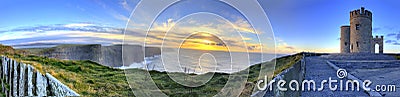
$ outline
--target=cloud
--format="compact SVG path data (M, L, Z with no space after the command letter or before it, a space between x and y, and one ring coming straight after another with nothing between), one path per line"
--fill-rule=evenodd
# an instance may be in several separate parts
M228 29L228 30L230 29L232 31L236 30L237 31L246 33L259 34L263 32L256 29L254 30L250 24L245 20L241 18L237 19L236 21L232 22L228 22L224 20L219 20L217 21L221 22L225 24L216 25L221 27L220 28ZM234 29L231 28L233 27Z
M396 42L396 40L386 40L385 43L392 43Z
M119 28L111 27L103 25L94 24L86 23L73 23L71 24L63 24L45 25L37 26L21 27L15 28L13 29L0 31L0 32L4 33L5 32L37 32L37 33L49 31L84 31L93 32L110 33L122 33L123 31L123 29Z
M392 45L400 45L400 43L398 42L394 42L396 43L392 43Z
M46 25L26 27L21 27L0 31L0 42L3 44L16 45L20 44L33 43L77 43L100 44L121 44L126 37L126 42L133 43L140 43L144 38L145 34L140 32L135 32L135 30L127 30L127 33L130 33L131 35L123 35L123 29L119 28L112 27L104 25L89 23L73 23L71 24L60 24Z
M396 40L400 40L400 30L399 32L391 33L387 34L386 36L390 38L395 38Z
M286 46L285 48L289 49L294 50L295 48L291 46Z
M276 53L287 54L296 53L300 51L298 50L293 46L288 45L286 42L278 42L277 45L276 50L275 48Z
M297 53L298 52L302 50L298 50L295 46L290 45L285 41L281 38L277 37L275 37L276 42L276 46L275 51L276 53L285 54Z
M113 14L113 17L119 20L126 21L130 20L129 19L128 17L120 14Z
M397 40L387 40L384 42L392 45L400 45L400 41L399 43Z
M377 28L373 28L373 32L375 32L375 33L383 29L378 27Z
M395 36L397 34L393 33L391 33L389 34L385 35L389 37L391 36Z
M126 9L128 11L132 11L132 7L128 4L127 0L122 0L120 3L124 9Z
M69 28L78 27L82 27L91 26L94 24L84 23L77 23L73 24L67 24L63 26Z

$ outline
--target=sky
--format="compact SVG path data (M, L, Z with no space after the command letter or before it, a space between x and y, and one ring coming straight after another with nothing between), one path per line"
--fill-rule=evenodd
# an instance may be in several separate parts
M0 43L14 46L36 44L101 44L105 45L118 44L125 42L135 44L154 46L177 47L181 47L182 43L186 43L191 45L214 44L215 49L219 46L226 46L233 51L249 51L256 52L260 51L290 54L304 51L336 53L339 52L339 46L340 26L345 25L349 25L349 11L363 7L373 12L373 35L381 35L385 37L384 42L384 53L400 53L400 24L396 22L400 20L400 13L397 13L396 9L400 9L400 1L394 0L280 0L258 0L268 19L267 26L260 26L259 22L249 22L247 17L241 12L223 2L212 0L184 0L170 5L161 12L158 17L154 18L150 13L156 9L157 4L146 6L136 12L135 17L131 17L131 14L138 5L140 1L136 0L42 0L38 1L34 0L2 0L0 3ZM153 25L146 25L146 22L153 22ZM260 17L264 17L264 13L258 13ZM247 6L259 6L257 5L244 5ZM190 36L196 36L195 39Z

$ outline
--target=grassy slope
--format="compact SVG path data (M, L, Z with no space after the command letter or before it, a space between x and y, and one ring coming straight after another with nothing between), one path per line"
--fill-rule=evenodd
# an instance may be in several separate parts
M26 56L16 54L12 55L7 55L10 57L31 65L36 69L43 73L48 73L52 75L63 83L83 96L120 96L133 95L126 81L125 74L123 70L114 69L107 67L101 65L94 62L88 61L77 61L61 60L50 58L41 57L35 56Z
M50 58L34 56L30 55L9 54L6 56L16 59L25 63L31 64L38 70L43 73L45 72L49 73L65 84L72 89L83 96L122 96L133 95L126 80L125 74L123 70L114 69L107 67L101 65L94 62L88 61L77 61L61 60ZM151 77L156 84L159 89L165 93L170 96L211 96L216 94L223 88L227 81L229 76L228 74L216 73L211 80L204 85L199 87L192 88L183 86L175 82L164 72L150 71ZM269 65L277 63L275 74L279 73L289 67L301 58L301 54L297 54L276 59L270 62L263 63L262 65ZM247 96L251 95L251 92L254 87L259 75L260 67L261 63L248 68L250 69L247 81L245 88L240 96ZM139 72L134 74L138 74L132 76L136 76L141 77L140 73L147 72L139 69L133 69L132 72ZM140 89L139 87L135 88L133 89Z

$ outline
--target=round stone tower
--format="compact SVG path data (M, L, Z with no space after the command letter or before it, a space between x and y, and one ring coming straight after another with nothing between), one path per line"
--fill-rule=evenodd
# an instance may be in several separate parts
M350 26L341 26L341 31L340 36L341 34L340 39L340 52L343 53L350 53Z
M360 8L362 9L358 9L350 12L350 52L355 53L372 53L372 43L372 13L369 11L364 9L364 7Z

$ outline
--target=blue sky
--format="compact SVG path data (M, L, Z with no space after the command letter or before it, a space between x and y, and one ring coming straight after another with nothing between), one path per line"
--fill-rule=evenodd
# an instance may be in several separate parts
M385 36L385 41L392 40L397 41L397 43L384 43L384 52L398 52L400 51L398 43L399 39L400 24L396 22L400 20L400 14L395 10L400 9L400 1L392 0L259 0L264 9L267 13L273 27L275 33L275 37L279 38L292 47L298 50L294 51L316 51L339 52L339 35L341 25L349 25L349 12L359 8L362 6L373 12L373 35L381 35Z
M132 11L138 3L138 0L44 0L40 1L32 0L2 0L0 3L0 43L8 45L16 45L40 43L68 43L91 44L97 43L104 44L117 44L121 43L124 37L123 32ZM354 0L352 1L346 0L260 0L258 1L268 17L274 32L276 52L281 53L292 53L304 51L325 52L339 52L339 39L340 25L349 25L349 12L364 6L367 10L371 10L373 14L373 35L381 35L385 36L385 40L384 49L386 53L400 52L400 24L396 23L400 20L400 14L395 10L399 8L400 1L392 0ZM147 43L153 45L160 45L160 33L167 30L171 31L169 40L164 40L167 44L176 45L179 39L184 37L187 33L179 33L177 32L206 31L218 35L231 45L232 49L248 48L251 47L258 48L256 34L257 32L263 39L272 36L268 31L268 27L257 27L252 28L246 20L246 18L233 8L222 3L210 0L206 1L185 1L173 5L165 11L161 13L152 26L147 36L149 37ZM130 42L139 44L146 35L147 26L140 23L150 17L144 12L152 10L152 6L148 6L147 10L143 10L142 16L130 18L136 23L130 23L127 30ZM200 11L205 12L211 12L215 14L194 14L186 16L191 13ZM242 39L237 39L238 35L233 33L237 31L243 35ZM246 43L248 47L239 47ZM232 30L232 26L237 30Z

